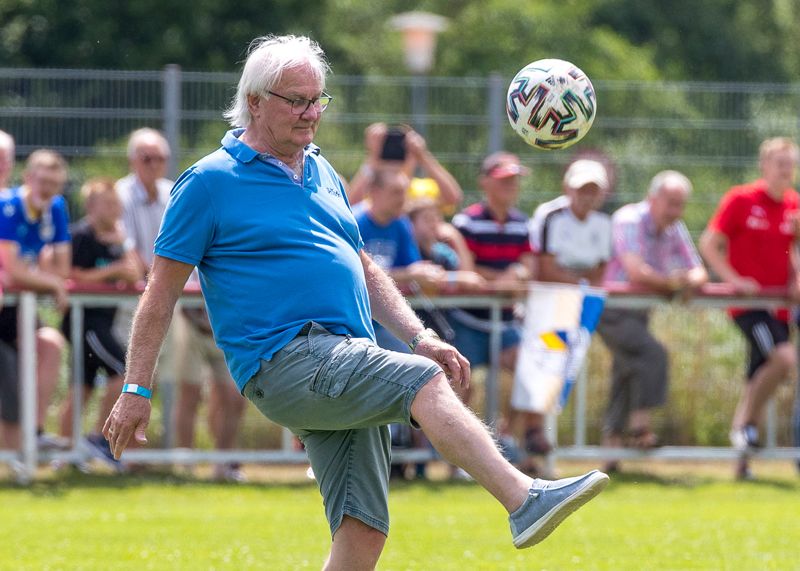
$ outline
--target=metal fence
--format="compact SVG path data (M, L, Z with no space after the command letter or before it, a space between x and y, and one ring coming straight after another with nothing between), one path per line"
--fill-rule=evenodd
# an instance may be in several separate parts
M607 81L595 80L599 112L591 133L574 150L598 149L608 154L617 165L617 186L609 207L639 198L652 174L666 167L684 171L694 181L697 193L686 214L689 227L695 233L702 229L721 193L729 186L754 176L758 143L767 136L796 136L800 130L800 84L736 84L683 82ZM172 176L217 146L226 127L220 115L234 94L238 73L183 72L175 65L157 71L26 69L0 69L0 128L16 136L20 159L39 147L52 147L71 158L73 188L90 174L122 175L126 170L125 151L126 135L142 125L161 128L175 149ZM429 147L464 187L468 201L477 198L475 179L480 159L489 151L505 148L519 153L536 174L523 182L522 206L525 211L560 192L560 175L572 151L538 151L526 146L508 127L504 109L505 93L510 77L361 77L333 75L327 89L336 97L318 134L318 144L345 177L353 176L363 156L363 130L370 122L410 123L426 136Z

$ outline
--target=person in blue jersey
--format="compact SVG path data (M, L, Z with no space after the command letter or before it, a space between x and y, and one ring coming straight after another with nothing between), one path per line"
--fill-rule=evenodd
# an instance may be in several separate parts
M150 400L155 362L176 301L193 268L197 266L214 336L241 391L267 418L292 430L303 441L321 492L333 541L325 569L374 569L388 535L389 422L419 425L446 459L463 467L496 497L509 512L514 544L521 548L540 542L568 515L603 489L608 477L600 472L554 482L534 481L506 463L488 431L460 402L448 383L469 384L469 363L452 347L424 328L387 274L367 255L339 177L312 141L331 98L323 89L329 68L321 48L307 37L268 36L252 42L233 103L226 116L235 128L222 138L222 147L191 166L175 183L156 244L152 271L134 320L125 386L103 429L117 458L133 438L143 443L151 409ZM410 345L411 355L386 351L374 345L372 317Z
M404 213L404 208L407 190L410 184L410 179L401 169L381 168L372 173L367 182L367 195L370 199L365 208L354 215L364 244L364 250L378 266L388 274L398 285L411 287L412 283L426 290L437 289L446 282L447 275L443 268L428 261L423 261L414 237L413 230L409 219ZM379 324L373 323L376 341L380 347L401 352L409 352L406 343L396 337Z
M27 158L22 186L4 191L0 197L0 263L4 285L52 295L59 310L64 311L68 305L67 291L64 283L69 274L71 263L71 251L66 202L61 194L67 180L67 165L62 156L52 150L39 149ZM2 367L0 374L0 425L4 447L15 448L19 445L19 395L17 345L17 311L15 306L5 306L0 312L0 347ZM37 428L39 435L38 443L41 448L63 447L64 442L43 433L46 412L59 378L61 358L65 340L57 330L49 327L39 327L36 332L37 352ZM44 256L45 245L50 248L49 255Z

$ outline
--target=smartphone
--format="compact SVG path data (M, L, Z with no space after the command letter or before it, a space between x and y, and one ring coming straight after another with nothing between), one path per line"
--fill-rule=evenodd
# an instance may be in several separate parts
M395 161L404 161L406 157L405 139L406 131L399 127L390 127L387 132L382 149L380 158L384 160Z

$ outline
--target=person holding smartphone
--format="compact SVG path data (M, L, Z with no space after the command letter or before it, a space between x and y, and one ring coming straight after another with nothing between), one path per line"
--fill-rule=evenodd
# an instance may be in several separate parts
M400 167L410 177L423 174L435 183L439 195L435 197L443 208L457 209L463 199L463 191L454 177L436 158L428 148L424 138L407 125L392 126L379 122L369 125L365 131L365 146L367 154L363 163L351 181L348 191L348 199L352 207L367 198L367 190L376 170L388 167ZM419 178L412 178L409 188L416 186L414 182L425 179Z

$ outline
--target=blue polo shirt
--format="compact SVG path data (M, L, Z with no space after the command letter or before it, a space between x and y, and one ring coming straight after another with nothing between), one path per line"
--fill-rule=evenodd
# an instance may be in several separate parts
M367 288L359 253L363 244L338 174L312 144L306 149L304 171L301 178L273 157L263 156L239 140L245 129L236 129L225 134L221 148L200 160L181 175L173 188L155 245L155 254L197 266L216 342L225 353L227 364L240 390L258 370L261 359L268 360L294 337L307 321L314 320L334 333L374 339Z
M19 243L19 257L29 264L35 264L43 247L48 244L70 243L69 222L66 201L60 195L53 198L48 209L44 210L38 219L32 220L28 218L21 193L19 188L0 191L0 240L13 241Z

